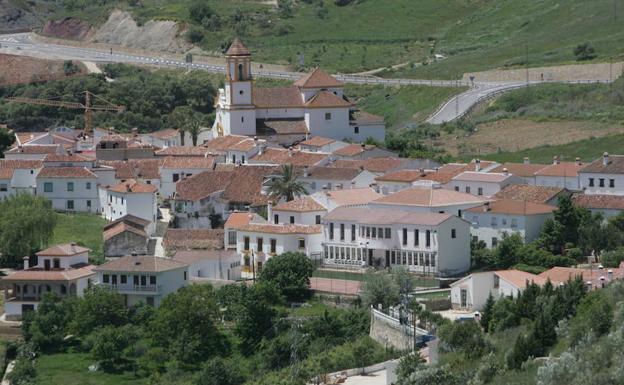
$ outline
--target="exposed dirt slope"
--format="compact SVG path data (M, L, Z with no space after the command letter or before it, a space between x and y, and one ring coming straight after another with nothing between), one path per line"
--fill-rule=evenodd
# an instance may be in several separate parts
M91 30L90 25L78 19L72 18L65 18L65 19L49 21L43 26L41 33L42 35L65 39L84 40Z
M28 57L0 54L0 67L2 70L0 73L0 86L23 83L37 82L60 79L67 77L63 68L64 61L45 60ZM71 76L74 76L87 73L82 63L74 62L79 67L79 72Z

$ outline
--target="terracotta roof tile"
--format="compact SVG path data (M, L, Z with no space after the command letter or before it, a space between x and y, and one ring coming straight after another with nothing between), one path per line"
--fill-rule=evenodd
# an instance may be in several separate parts
M453 173L454 175L458 175L465 171L476 171L478 166L481 171L487 169L496 165L495 162L480 160L477 167L476 159L468 163L451 163L445 164L437 169L438 171L444 173Z
M505 163L489 171L495 173L502 173L506 168L509 173L522 177L532 177L537 172L547 166L546 164L541 164L509 163Z
M260 217L256 214L251 212L234 212L229 215L227 220L224 225L224 228L237 228L248 224L253 221L259 221Z
M155 155L164 157L169 156L205 156L209 154L209 150L203 146L173 146L163 149L159 150L155 152Z
M323 211L327 209L312 198L308 196L304 196L289 202L284 202L280 203L273 208L273 210L278 211L306 212Z
M334 155L351 157L349 156L355 156L374 149L377 147L373 145L355 144L350 144L334 151L333 153Z
M258 135L263 136L276 135L288 135L297 134L304 135L309 131L305 122L302 118L294 118L290 119L256 119L256 128Z
M69 243L67 244L62 244L56 245L40 251L35 254L38 256L73 256L79 254L85 253L91 251L90 249L74 244Z
M384 157L380 158L374 158L358 160L336 160L329 165L330 167L351 168L362 168L374 173L383 173L400 168L407 163L406 159L391 157Z
M17 145L24 144L28 142L43 136L48 135L48 133L46 132L16 132L15 134L16 138L16 142L15 142L14 146L17 147Z
M152 256L125 256L107 262L92 269L95 271L106 272L160 272L177 269L185 268L189 265L171 259Z
M434 181L442 184L447 183L452 179L454 175L449 173L444 173L427 170L412 170L405 169L405 170L392 171L374 179L380 181L412 183L421 180Z
M513 215L539 215L552 213L556 208L556 207L549 205L538 203L505 199L500 199L502 200L493 201L481 206L468 209L465 211L475 213L491 213Z
M150 184L146 184L140 183L133 179L130 179L126 181L113 186L108 188L109 191L120 193L155 193L157 190L156 186Z
M116 170L115 177L117 179L160 179L160 173L159 168L162 162L162 159L132 159L125 161L101 161L100 163L103 165L112 167Z
M322 147L336 142L336 140L334 139L317 136L315 136L311 138L304 141L300 143L300 145L304 145L312 147Z
M47 162L90 162L90 159L85 158L78 154L65 154L61 155L54 153L56 154L49 154L45 156L44 161Z
M414 224L434 226L439 224L454 216L447 213L420 213L408 212L400 210L375 208L355 207L339 207L326 214L323 220L324 224L331 221L346 221L364 224L375 224L379 225L386 224Z
M604 163L603 157L601 157L588 164L581 169L581 172L594 173L620 174L624 173L624 155L608 155L608 160L606 166Z
M259 87L254 87L253 92L253 102L255 106L259 108L298 107L303 107L303 100L300 92L298 88L290 86L291 87L273 87L269 88Z
M8 154L16 154L20 153L27 154L51 154L58 153L61 147L57 144L49 145L44 145L32 144L30 145L17 146L5 152Z
M0 159L0 168L23 169L35 169L43 167L43 161L39 160L28 160L10 159L12 160L6 159Z
M546 279L538 275L533 274L518 270L513 269L509 270L503 270L493 272L501 278L517 287L517 288L522 289L532 282L540 286L546 283Z
M422 188L416 187L403 190L397 192L383 197L374 201L377 204L395 204L404 205L427 206L443 206L457 204L480 204L489 200L462 192L438 188Z
M624 196L608 195L604 195L574 194L572 198L573 202L576 206L581 207L588 209L601 209L620 210L624 210Z
M492 198L499 199L507 199L523 201L524 200L536 203L546 203L554 198L561 193L565 191L565 189L558 187L539 186L523 184L512 184L507 186L495 194Z
M302 88L333 88L342 87L343 83L325 72L318 67L310 73L306 74L296 81L294 83L295 86Z
M343 98L341 98L329 91L321 91L317 93L305 103L306 107L318 108L319 107L326 107L331 108L342 107L347 108L352 106L353 104Z
M218 191L224 191L232 181L233 172L229 171L205 171L182 180L178 181L176 184L176 188L174 199L178 200L195 201L205 198Z
M207 250L222 249L224 245L224 229L178 229L168 228L165 233L163 240L164 247L169 250L183 250L202 249Z
M500 183L513 177L511 174L499 173L467 171L465 171L452 178L453 181L468 181L473 182L496 183Z
M329 191L325 193L326 196L339 206L361 205L369 203L384 196L375 191L371 188L366 188L346 189Z
M42 268L31 268L17 271L14 273L4 277L2 277L2 281L68 281L91 276L95 274L93 270L94 266L90 265L80 264L74 268L66 269L54 269L46 270Z
M246 136L234 135L228 135L214 138L203 145L209 151L223 152L230 151L248 151L252 149L255 145L255 141L253 139Z
M152 132L147 135L160 139L168 139L174 137L180 136L179 131L171 128L167 128L169 129L164 129Z
M144 228L152 222L142 218L140 218L130 214L127 214L122 217L108 223L104 225L103 230L105 231L119 223L124 223L140 229L146 229Z
M308 167L308 179L330 180L334 180L338 181L343 180L352 180L362 173L364 170L353 168L343 168L320 166L313 167ZM303 174L303 169L299 168L297 171L300 176ZM343 186L344 188L348 188L350 186Z
M246 47L238 37L236 37L226 52L226 55L237 56L248 56L251 54L247 47Z
M105 241L125 232L130 232L146 238L148 237L145 231L133 226L127 224L123 222L118 222L112 226L107 229L103 231L103 238Z
M284 224L254 223L250 223L236 228L237 230L251 232L256 232L274 234L317 234L322 232L322 225L308 225L288 224Z
M15 170L11 168L0 168L0 179L6 180L7 179L12 179L13 175Z
M556 164L551 164L536 172L535 175L540 176L566 177L578 177L578 171L584 167L584 165L576 162L561 162Z
M178 250L173 257L174 260L184 263L189 264L189 265L200 261L209 260L226 260L235 259L239 257L235 250Z
M164 169L194 169L211 170L214 168L215 160L214 156L201 157L193 156L188 157L169 157L165 158L163 163L161 167Z
M84 167L45 167L41 169L38 175L38 178L87 178L91 179L93 178L97 179L97 175L92 172Z
M258 155L253 158L253 163L261 163L281 165L290 164L294 166L306 166L310 167L316 165L329 157L328 154L313 152L309 152L297 150L290 150L275 148L268 148L260 155Z
M262 194L263 183L268 176L276 173L279 167L272 166L242 165L234 168L232 182L227 186L222 198L228 201L256 206L266 205L271 198L269 196Z

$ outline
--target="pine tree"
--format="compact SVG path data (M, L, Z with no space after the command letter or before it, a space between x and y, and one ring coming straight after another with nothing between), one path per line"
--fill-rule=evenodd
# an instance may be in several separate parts
M489 324L492 318L492 313L495 302L494 298L491 292L490 292L483 309L481 315L480 323L484 331L487 332L489 331Z

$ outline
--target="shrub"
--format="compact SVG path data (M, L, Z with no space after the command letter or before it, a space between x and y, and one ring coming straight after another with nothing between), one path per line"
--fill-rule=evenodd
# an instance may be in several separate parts
M595 59L597 55L596 55L594 47L589 43L584 43L576 46L573 51L577 61L582 61Z

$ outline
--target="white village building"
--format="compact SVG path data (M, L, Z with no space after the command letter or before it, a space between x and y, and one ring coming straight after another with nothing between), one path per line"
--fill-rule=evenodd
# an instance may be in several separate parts
M601 158L594 161L579 170L580 188L587 194L620 195L624 195L624 156L620 155L610 155L605 152Z
M364 142L369 137L382 142L385 138L385 126L382 118L358 110L343 94L344 84L318 68L298 80L291 87L271 88L254 88L251 66L251 53L237 37L226 53L226 78L224 88L219 90L215 123L213 129L217 136L234 135L259 136L270 141L288 145L304 139L309 135L341 140L348 139L355 142Z
M146 227L148 235L153 234L157 217L157 209L156 186L149 184L143 184L131 179L119 184L105 188L100 188L100 196L105 198L101 200L101 208L102 216L110 221L114 221L127 215L131 215L146 220L151 223Z

